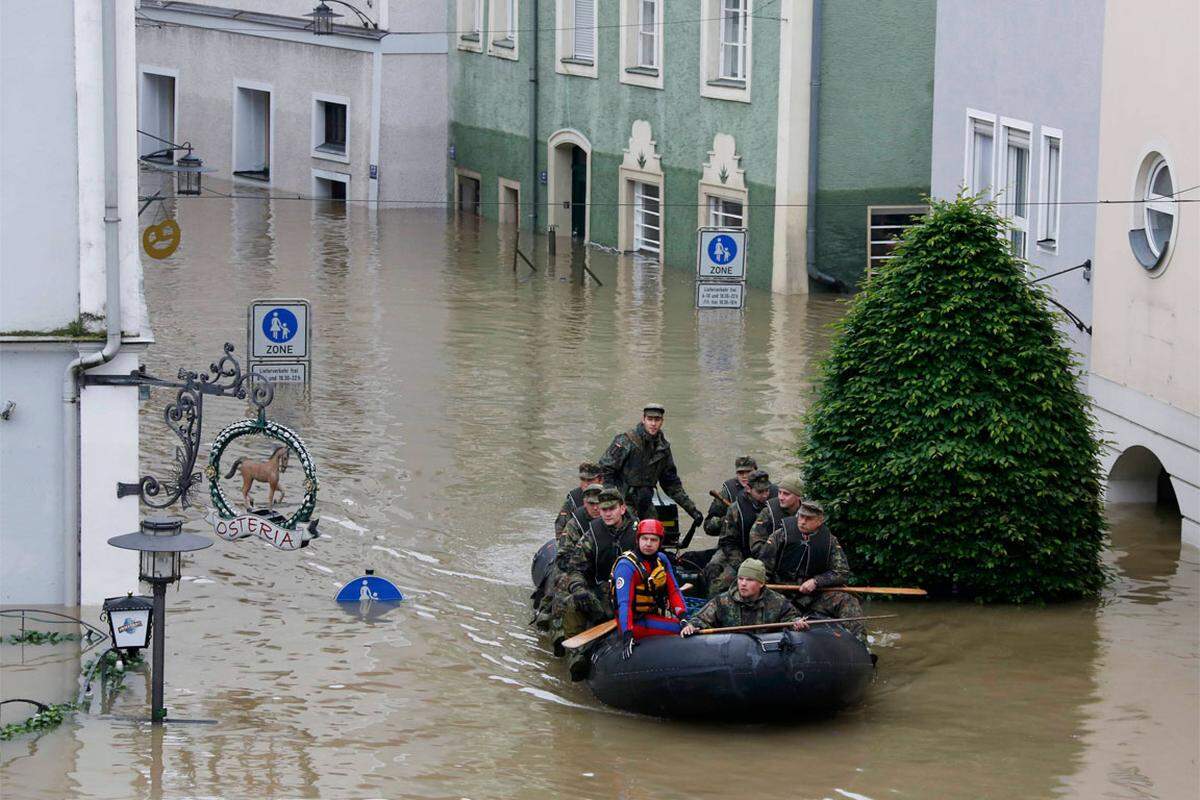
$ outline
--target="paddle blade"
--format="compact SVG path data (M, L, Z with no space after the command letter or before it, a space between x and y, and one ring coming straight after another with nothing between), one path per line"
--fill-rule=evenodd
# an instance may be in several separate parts
M563 641L562 646L566 649L576 649L585 645L605 635L618 627L615 620L609 620Z

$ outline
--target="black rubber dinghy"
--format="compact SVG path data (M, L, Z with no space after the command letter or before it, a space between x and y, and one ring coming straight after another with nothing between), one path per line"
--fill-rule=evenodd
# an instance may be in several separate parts
M551 539L539 548L533 559L531 567L531 577L535 588L544 589L543 584L548 576L555 561L557 548L555 539Z
M651 637L640 641L627 661L621 658L619 638L611 635L594 655L588 683L597 698L607 705L628 711L659 717L749 721L791 719L807 714L826 714L860 703L873 677L873 662L867 649L839 624L814 626L810 631L755 634L740 633L697 635L685 639L673 636Z

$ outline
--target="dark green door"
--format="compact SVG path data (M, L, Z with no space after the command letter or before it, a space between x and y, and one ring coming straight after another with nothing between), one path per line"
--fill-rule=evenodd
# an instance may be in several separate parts
M576 146L572 148L572 210L571 225L573 238L583 240L586 235L586 228L587 168L587 154L580 148Z

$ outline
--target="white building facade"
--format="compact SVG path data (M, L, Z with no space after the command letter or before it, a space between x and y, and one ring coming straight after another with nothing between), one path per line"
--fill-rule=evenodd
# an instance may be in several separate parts
M1089 388L1108 448L1104 460L1109 502L1154 502L1174 498L1179 507L1183 541L1200 546L1200 204L1200 94L1196 89L1197 65L1196 34L1200 27L1200 7L1192 0L1149 0L1137 4L1110 2L1106 6L1099 130L1098 194L1101 198L1131 201L1098 206L1095 213L1094 331Z
M316 0L199 0L195 2L140 0L138 28L139 119L142 153L156 149L158 139L189 142L216 176L279 193L406 207L443 204L446 194L444 175L447 139L445 3L401 3L395 0L353 3L361 16L341 4L328 7L340 15L331 34L316 35L310 25Z
M136 387L79 388L79 373L129 373L152 338L142 290L138 224L134 0L72 2L5 4L0 36L0 226L0 604L96 604L104 598L137 588L137 555L108 547L107 538L138 528L139 510L136 497L117 498L116 482L138 480L138 396ZM115 107L115 117L106 121L106 108ZM35 118L15 110L38 110Z

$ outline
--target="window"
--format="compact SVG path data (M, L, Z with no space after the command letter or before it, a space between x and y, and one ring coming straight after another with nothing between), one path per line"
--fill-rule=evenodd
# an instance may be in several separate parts
M656 255L660 255L661 226L660 187L654 184L633 182L634 208L634 250Z
M556 69L557 73L593 78L598 78L596 51L597 35L596 0L556 0Z
M1135 256L1144 268L1157 274L1166 264L1172 249L1170 245L1177 225L1176 216L1178 212L1172 173L1168 160L1158 152L1151 152L1144 158L1138 174L1137 196L1140 201L1135 213L1134 227L1129 233L1129 240Z
M477 52L481 52L483 22L482 15L484 0L458 0L457 28L459 32L458 41L459 49Z
M489 25L490 37L488 45L488 53L498 57L515 60L519 57L517 51L519 20L519 0L492 0L489 4Z
M1008 236L1013 255L1022 259L1027 258L1027 242L1029 230L1030 135L1028 130L1022 130L1005 124L1002 128L1004 138L1003 169L1003 193L1000 202L1000 209L1010 225Z
M995 117L968 109L967 126L967 152L965 166L964 181L970 194L989 196L994 186L993 171L995 124Z
M745 82L746 70L745 66L747 13L746 4L747 0L721 0L720 33L720 56L719 79Z
M658 89L663 89L662 75L663 47L662 0L620 0L620 15L619 24L621 71L619 78L622 83Z
M1060 131L1042 128L1042 166L1040 178L1040 193L1038 247L1050 251L1056 251L1059 237L1061 189L1061 169L1062 135Z
M139 128L146 134L139 134L139 155L144 157L155 153L154 160L169 163L174 161L174 153L164 149L169 147L168 143L174 141L176 80L173 75L153 73L143 70L141 74L141 89L138 100L139 108Z
M234 119L234 142L233 175L240 177L269 182L272 144L271 118L272 120L271 95L270 89L241 85L235 88Z
M319 95L314 95L312 131L314 157L348 162L347 137L347 104L344 98Z
M752 54L751 0L700 0L701 29L701 96L750 103L750 85Z
M312 193L314 197L334 201L346 201L348 197L348 191L350 176L343 173L331 172L323 170L312 169L313 189Z
M868 273L872 272L893 256L893 252L900 238L906 229L918 223L927 210L924 206L870 206L868 210Z
M726 227L739 228L744 227L744 215L742 203L728 199L709 196L708 201L708 225L712 227Z

